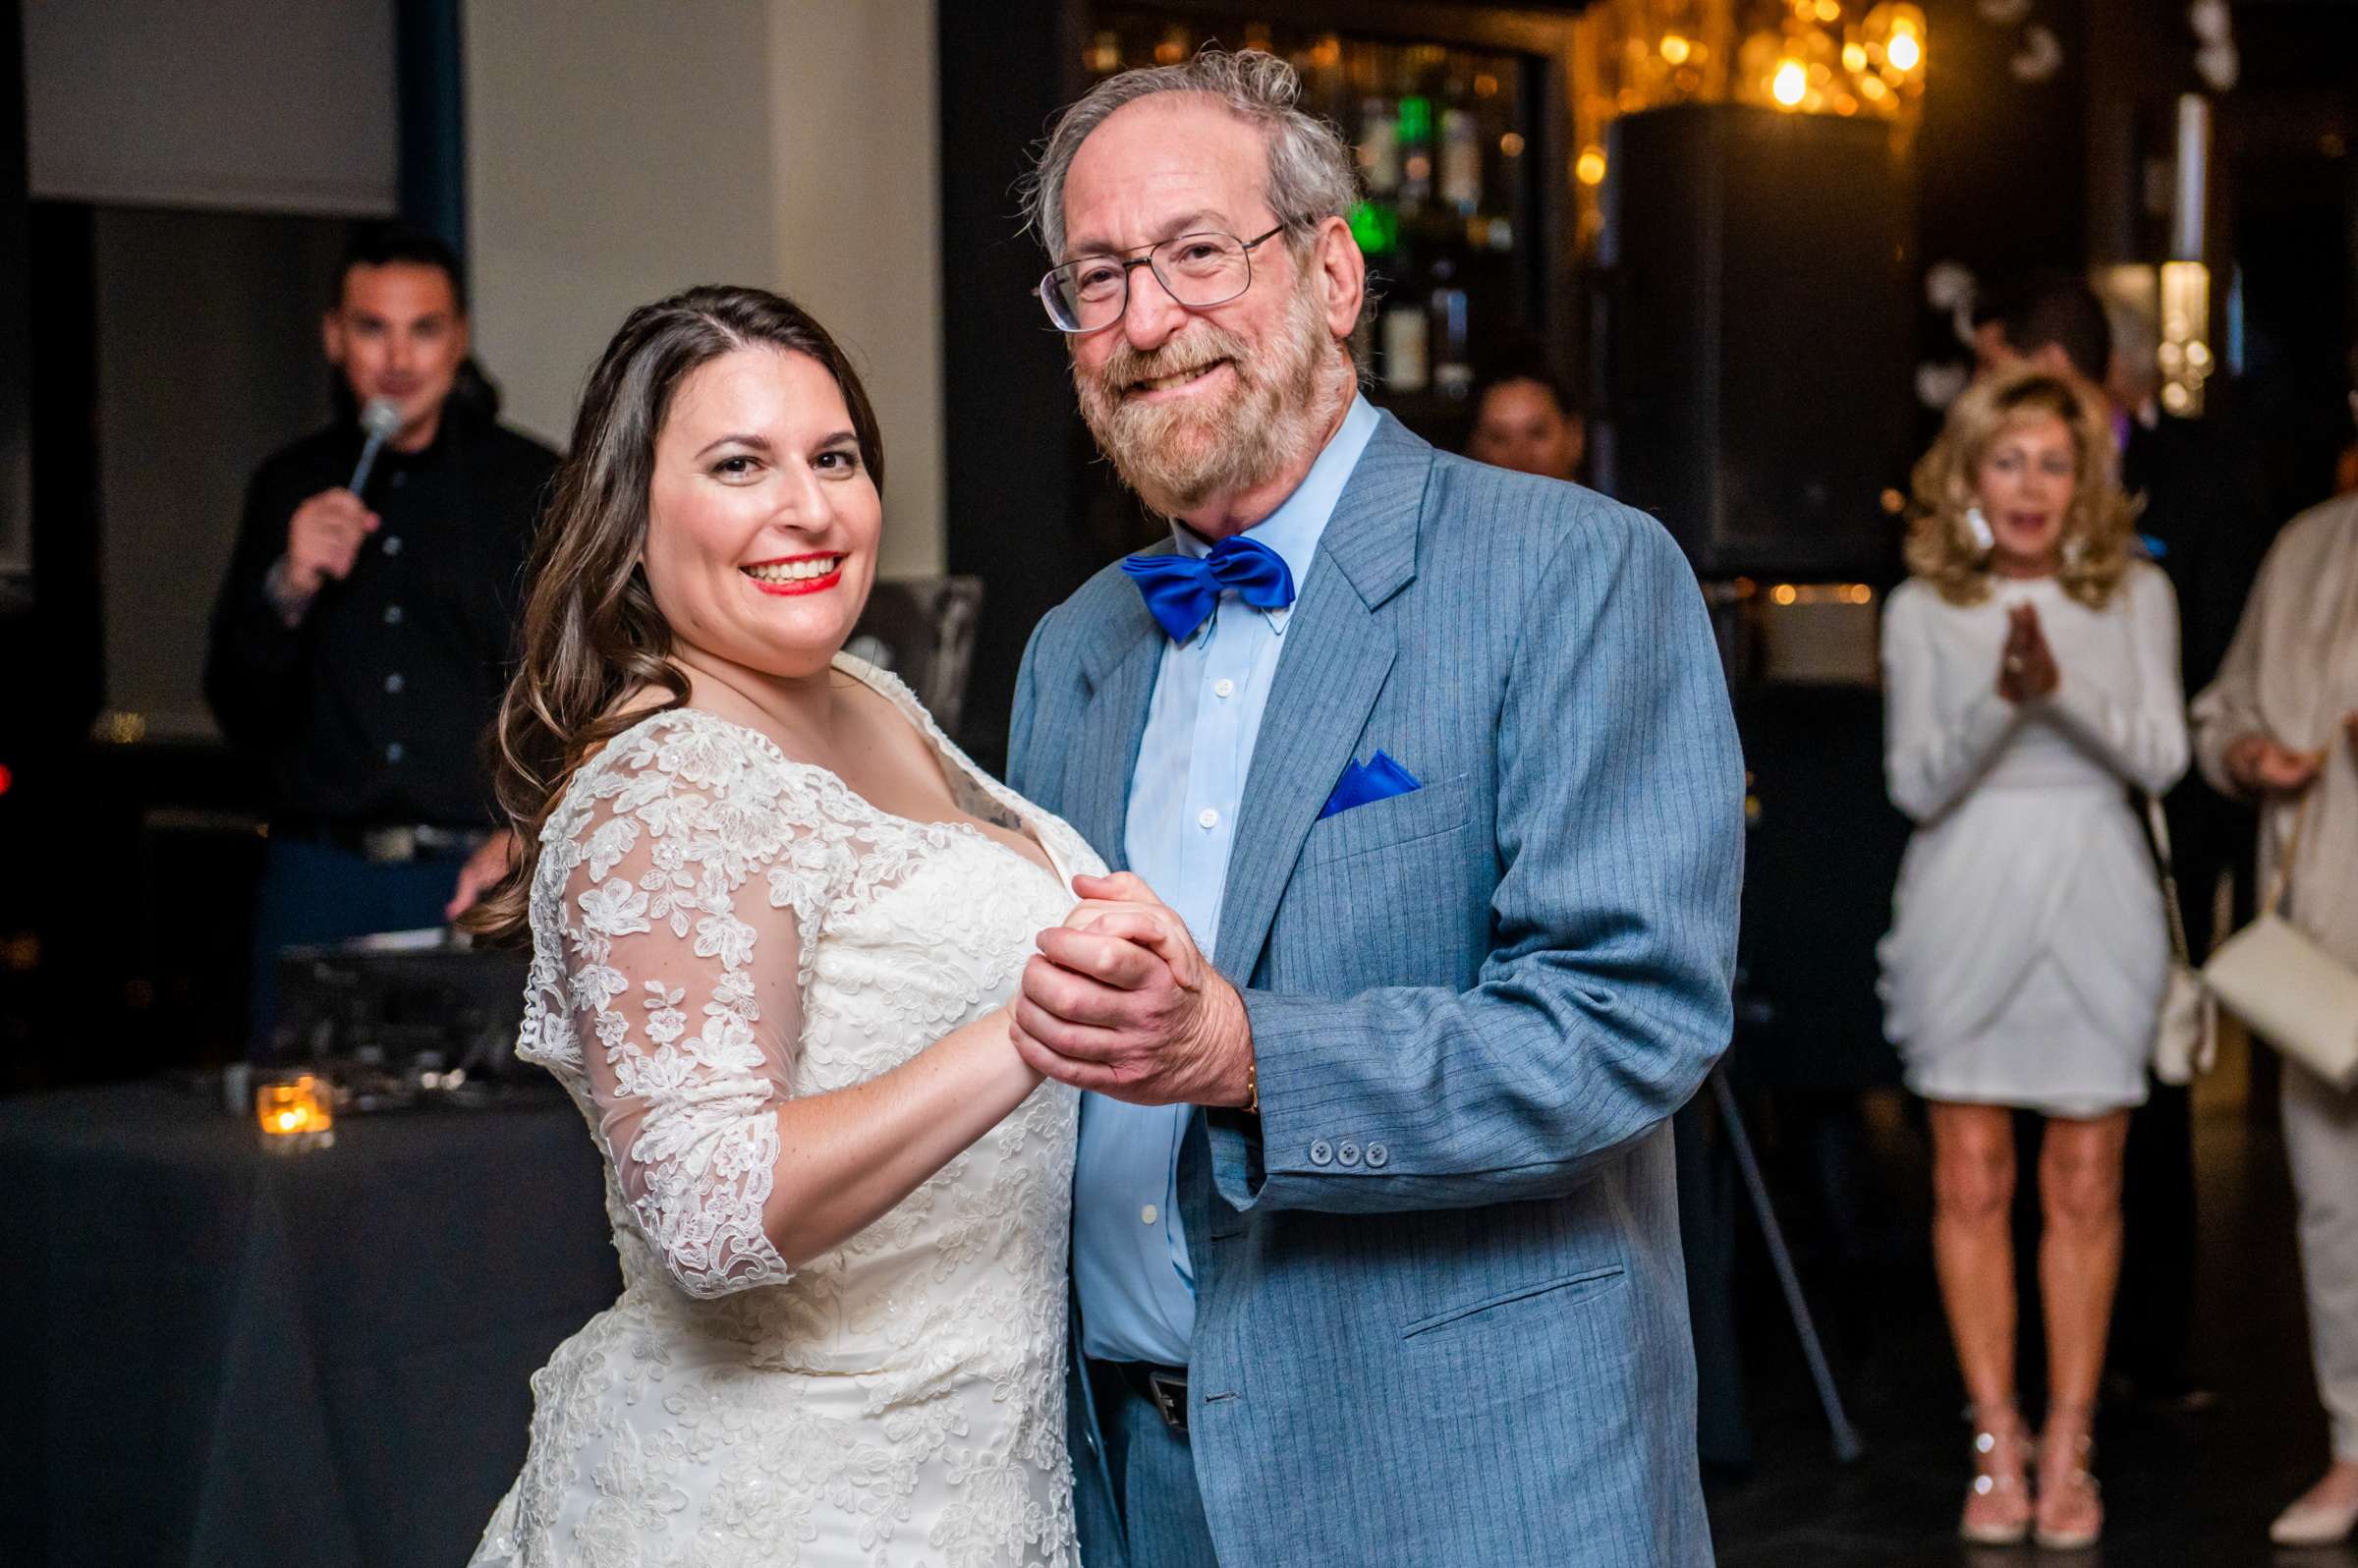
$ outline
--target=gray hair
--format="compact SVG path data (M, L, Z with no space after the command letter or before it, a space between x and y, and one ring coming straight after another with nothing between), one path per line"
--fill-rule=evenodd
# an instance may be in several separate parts
M1061 256L1065 238L1062 202L1069 168L1084 140L1119 108L1166 91L1205 94L1263 132L1267 149L1269 206L1295 241L1329 217L1346 218L1359 196L1354 153L1335 126L1297 107L1303 84L1288 63L1260 49L1231 52L1208 47L1184 64L1131 69L1103 81L1057 118L1022 190L1025 218L1053 259Z

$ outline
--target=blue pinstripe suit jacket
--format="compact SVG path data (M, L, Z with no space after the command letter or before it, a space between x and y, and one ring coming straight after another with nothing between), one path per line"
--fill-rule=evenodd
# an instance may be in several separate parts
M1742 847L1742 769L1719 664L1691 570L1657 523L1592 492L1441 455L1386 415L1349 481L1301 590L1244 791L1214 962L1244 991L1258 1058L1262 1114L1199 1113L1180 1161L1180 1196L1199 1290L1189 1391L1196 1471L1221 1560L1241 1565L1679 1565L1711 1561L1693 1446L1694 1381L1667 1124L1727 1041ZM1118 868L1127 794L1162 643L1132 582L1109 567L1040 622L1025 655L1011 736L1010 783L1070 821ZM1086 1395L1077 1389L1075 1467L1092 1568L1120 1562ZM1316 820L1343 768L1381 748L1425 782L1420 790Z

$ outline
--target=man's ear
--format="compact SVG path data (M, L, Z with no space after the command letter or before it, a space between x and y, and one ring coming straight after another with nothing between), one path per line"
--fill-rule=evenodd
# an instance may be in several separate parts
M330 364L341 367L344 363L346 351L345 334L339 311L332 309L322 313L321 324L323 353Z
M469 316L462 312L454 318L454 329L458 358L462 363L471 352L471 328Z
M1348 225L1340 217L1329 217L1320 224L1312 257L1323 280L1326 324L1337 341L1348 339L1364 308L1366 291L1366 260Z

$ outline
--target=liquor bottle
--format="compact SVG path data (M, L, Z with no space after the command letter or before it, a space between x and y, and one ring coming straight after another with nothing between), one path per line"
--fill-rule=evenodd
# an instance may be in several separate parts
M1464 288L1445 285L1434 288L1430 297L1430 356L1433 364L1432 381L1436 389L1452 399L1463 399L1471 389L1473 374L1469 354L1468 294Z
M1362 112L1363 124L1358 148L1358 155L1370 195L1388 197L1399 190L1402 177L1399 124L1391 104L1383 98L1372 97L1363 101Z
M1412 95L1399 100L1397 123L1402 174L1398 198L1403 208L1414 211L1431 199L1432 189L1432 108L1431 98Z
M1482 203L1482 154L1480 132L1474 115L1463 108L1448 108L1441 116L1439 186L1441 201L1455 208L1461 217L1472 218Z
M1382 314L1383 377L1387 388L1396 392L1417 392L1426 389L1430 380L1428 354L1428 319L1425 309L1413 304L1398 304L1388 307Z

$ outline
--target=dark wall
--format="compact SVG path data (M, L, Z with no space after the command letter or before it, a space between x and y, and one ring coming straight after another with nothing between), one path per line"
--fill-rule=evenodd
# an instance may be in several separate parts
M986 582L963 737L987 767L1001 765L1018 663L1032 627L1106 557L1089 549L1084 528L1093 470L1067 377L1064 348L1030 293L1046 265L1037 242L1019 231L1017 187L1050 113L1080 91L1081 29L1076 8L1053 0L1010 0L993 6L943 5L939 11L944 284L944 407L949 569Z
M1982 15L1980 0L1927 0L1928 49L1924 116L1915 141L1920 185L1920 253L1925 263L1959 260L1985 278L2035 265L2079 266L2086 258L2084 209L2087 190L2085 118L2091 46L2084 0L2039 0L2023 24L1993 25ZM2028 49L2026 28L2034 23L2052 31L2061 50L2061 67L2044 83L2017 78L2011 64Z

